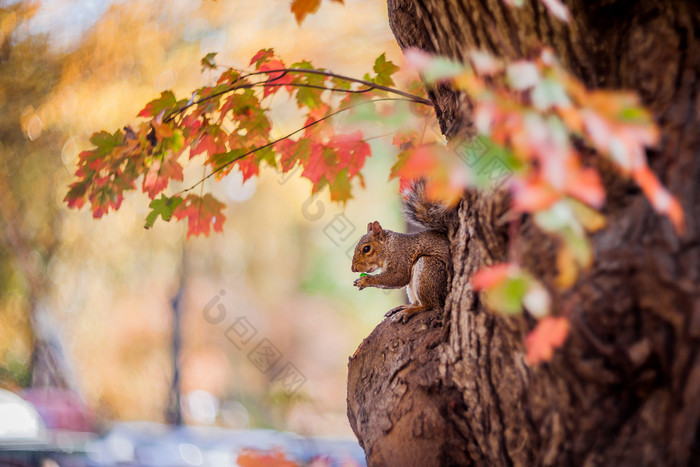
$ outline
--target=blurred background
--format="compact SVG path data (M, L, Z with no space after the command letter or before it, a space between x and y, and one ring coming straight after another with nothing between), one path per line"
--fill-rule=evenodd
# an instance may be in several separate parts
M181 424L227 437L230 429L258 433L263 429L288 431L304 437L354 439L346 418L346 361L387 310L404 300L402 291L355 290L350 265L353 248L369 221L378 220L393 231L405 229L398 210L398 182L386 182L392 161L384 156L391 136L371 140L375 152L365 171L367 187L345 206L330 203L327 191L310 198L310 182L267 169L244 185L236 172L218 183L209 182L204 188L228 203L224 233L185 241L186 224L158 222L152 230L143 230L149 200L142 192L128 195L120 210L96 222L89 211L67 210L63 202L79 152L90 147L88 139L95 130L114 130L135 120L139 109L167 88L181 97L217 78L211 71L201 73L200 58L217 51L217 63L245 68L254 52L272 46L286 63L305 59L338 73L361 77L382 52L398 64L401 55L389 29L384 1L345 0L345 6L328 2L298 27L286 1L229 0L113 1L104 0L48 1L0 3L0 377L0 440L18 440L32 432L50 445L61 432L83 433L94 444L107 443L134 463L134 432L154 437L165 424ZM280 135L296 129L298 121L282 112L272 118ZM181 457L187 465L214 465L179 442ZM185 183L201 176L201 167L185 171ZM91 462L112 462L96 453ZM77 445L64 436L62 446Z

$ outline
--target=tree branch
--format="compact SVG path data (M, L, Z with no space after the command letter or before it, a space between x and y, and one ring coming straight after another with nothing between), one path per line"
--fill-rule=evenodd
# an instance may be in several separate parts
M282 69L268 70L249 73L241 76L233 83L231 87L200 99L189 103L182 107L174 111L165 118L163 122L168 122L186 110L191 107L236 90L241 89L252 88L258 86L266 87L279 86L290 86L319 89L334 92L357 93L365 93L374 90L379 90L398 95L412 102L433 106L433 104L430 100L407 92L359 79L320 70L286 68ZM339 79L360 84L367 86L367 88L358 90L337 88L328 88L324 86L320 86L300 83L292 84L273 83L288 73L304 73L320 75ZM263 81L237 85L235 84L249 77L264 74L272 74L275 73L282 73L280 76Z

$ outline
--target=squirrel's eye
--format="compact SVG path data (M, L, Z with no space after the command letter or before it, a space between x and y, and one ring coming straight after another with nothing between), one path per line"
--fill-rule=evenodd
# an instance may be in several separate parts
M368 253L369 252L371 248L370 245L365 245L362 250L364 253Z

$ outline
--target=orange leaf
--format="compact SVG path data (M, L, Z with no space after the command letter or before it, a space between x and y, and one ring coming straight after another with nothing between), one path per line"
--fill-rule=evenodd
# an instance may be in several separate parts
M527 351L526 358L527 362L532 365L542 362L549 361L553 355L554 349L562 346L565 341L568 334L569 326L569 322L567 318L563 317L555 317L549 316L542 319L538 324L525 339L525 346Z
M570 166L568 174L566 186L564 191L572 196L589 205L598 208L602 206L605 200L605 191L600 177L597 171L591 168L587 168L577 169Z
M682 234L685 230L685 223L683 210L679 203L661 184L656 176L647 165L645 165L636 169L633 173L633 177L639 185L657 212L664 214L668 216L678 234Z
M294 15L296 20L298 24L301 24L302 22L308 14L315 13L319 8L322 0L293 0L291 6L291 10Z
M570 248L568 248L565 243L558 248L556 259L557 269L556 284L563 289L572 286L576 281L578 274L578 269L575 258Z
M239 455L236 462L240 467L295 467L298 465L287 459L283 453L279 451L258 451L250 449L243 449Z
M518 181L513 183L513 207L516 211L527 212L533 212L545 210L550 207L561 198L561 194L557 193L552 187L539 180L527 180L522 182Z
M211 194L207 194L201 197L191 194L173 211L173 215L177 220L188 219L188 226L187 239L192 235L201 235L208 236L212 225L215 232L222 232L223 224L226 218L222 212L225 207L225 205L214 198Z
M438 166L438 161L433 151L428 147L424 145L416 148L406 159L404 164L398 172L400 177L412 180L417 180L424 177Z
M495 265L482 268L472 275L471 282L472 288L475 290L489 289L503 282L515 269L513 265L509 263L502 263Z

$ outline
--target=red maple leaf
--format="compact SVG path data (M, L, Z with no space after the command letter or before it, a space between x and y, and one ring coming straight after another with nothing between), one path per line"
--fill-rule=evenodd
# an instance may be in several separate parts
M163 161L157 159L150 168L144 177L142 190L147 193L152 200L156 195L166 188L171 178L179 181L183 181L183 175L182 166L175 160L171 159L167 159Z
M285 173L292 169L298 160L298 154L301 141L296 141L290 138L286 138L280 141L279 141L273 145L275 151L280 154L280 166Z
M250 155L238 160L236 164L243 176L243 181L247 180L253 176L259 174L259 168L255 161L253 156Z
M225 144L220 136L226 136L222 133L205 132L200 135L195 144L191 147L190 154L190 159L198 155L206 152L209 157L219 153L226 152L226 148Z
M339 169L348 168L348 175L351 178L358 174L361 169L364 165L366 158L371 155L371 148L363 139L362 131L358 130L352 133L336 135L329 141L329 146L335 147L340 162Z
M266 61L270 58L274 56L274 50L270 48L266 49L262 49L255 54L250 61L250 65L256 64L256 69L259 69L260 65Z
M565 341L568 334L569 326L568 318L547 316L541 320L525 339L525 346L527 350L526 360L531 364L536 364L542 362L549 361L553 355L554 349L560 347Z
M189 136L198 134L202 127L204 123L200 119L192 115L186 115L183 120L181 126L185 131L185 135Z
M80 209L85 203L86 199L87 187L88 189L87 182L82 181L72 183L69 187L69 191L64 198L64 200L70 208Z
M417 135L415 131L398 131L394 136L392 140L392 144L402 150L402 151L414 146Z
M439 164L432 148L426 145L421 145L409 154L401 167L398 171L398 174L402 179L415 180L425 177L433 172Z
M176 219L181 220L187 217L188 223L188 227L187 238L193 235L200 235L209 236L212 225L215 232L222 232L223 224L226 218L222 212L226 205L215 199L211 194L207 194L202 197L194 194L189 194L185 199L174 211L173 215Z
M477 272L472 275L471 282L472 288L475 290L490 289L502 283L518 268L509 263L501 263L494 265L480 268Z
M276 93L284 84L288 91L291 89L291 85L295 79L290 73L282 71L274 72L268 73L269 78L266 83L272 84L264 87L263 97ZM284 63L278 59L270 60L262 64L258 69L261 71L266 72L272 70L280 70L285 68Z
M324 150L324 146L319 143L312 143L308 157L304 165L304 169L301 175L307 178L313 182L315 186L318 185L319 181L326 171L326 162L323 156Z
M117 193L109 183L109 176L96 178L89 197L94 218L99 218L108 213L110 209L117 210L120 206L124 197Z

